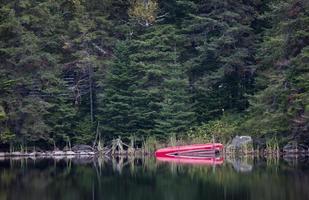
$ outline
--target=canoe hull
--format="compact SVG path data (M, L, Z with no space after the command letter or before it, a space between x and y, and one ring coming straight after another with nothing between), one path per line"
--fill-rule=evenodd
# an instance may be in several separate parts
M207 144L198 144L181 146L169 147L157 150L155 153L156 157L164 157L169 158L176 157L181 158L179 157L187 158L191 158L198 157L196 158L203 157L213 157L211 156L216 154L215 153L222 150L223 149L223 145L219 143L209 143Z

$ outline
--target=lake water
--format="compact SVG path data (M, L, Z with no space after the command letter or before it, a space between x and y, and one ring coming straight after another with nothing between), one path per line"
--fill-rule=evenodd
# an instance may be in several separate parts
M107 158L69 159L21 159L0 160L0 200L38 200L53 199L60 200L64 199L81 200L101 199L108 200L206 200L217 199L240 200L284 200L289 199L298 200L309 200L309 163L307 157L300 160L286 160L253 158L231 159L224 159L223 163L211 164L204 163L192 164L183 164L158 161L152 157L135 159L120 158L114 159Z

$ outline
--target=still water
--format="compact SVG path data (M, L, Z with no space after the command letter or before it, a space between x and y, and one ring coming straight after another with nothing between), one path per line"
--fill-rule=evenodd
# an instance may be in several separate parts
M108 158L58 159L12 159L0 160L0 200L42 200L53 199L60 200L64 199L81 200L101 199L106 200L209 200L213 199L244 200L284 200L289 199L309 200L309 163L307 158L300 160L286 160L253 158L231 159L224 159L224 163L210 164L183 164L158 161L152 157L144 158L122 158L112 159Z

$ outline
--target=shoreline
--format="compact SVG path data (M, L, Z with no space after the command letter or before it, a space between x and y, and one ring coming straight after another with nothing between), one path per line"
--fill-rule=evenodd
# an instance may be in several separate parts
M125 156L129 157L142 156L155 156L155 152L148 152L141 150L137 150L133 152L131 151L123 151L121 152L117 151L113 153L109 152L89 151L81 151L77 152L71 151L56 151L34 152L0 152L0 158L50 158L65 157L69 158L80 157L84 157L119 156ZM242 152L244 151L232 152L227 152L225 148L220 154L225 157L244 157L248 156L261 157L288 157L309 156L309 151L292 151L288 152L278 151L270 151L264 150L254 151Z

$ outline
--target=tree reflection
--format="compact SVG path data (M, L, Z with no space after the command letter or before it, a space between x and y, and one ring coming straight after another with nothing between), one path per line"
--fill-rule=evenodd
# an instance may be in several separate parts
M102 199L145 199L149 200L160 199L241 199L306 199L309 195L309 191L305 188L309 183L309 175L308 168L299 161L296 166L282 160L275 161L262 158L249 157L237 158L225 158L225 162L221 165L195 165L159 162L153 157L95 157L52 159L8 159L0 161L0 199Z

